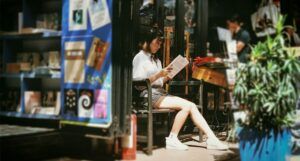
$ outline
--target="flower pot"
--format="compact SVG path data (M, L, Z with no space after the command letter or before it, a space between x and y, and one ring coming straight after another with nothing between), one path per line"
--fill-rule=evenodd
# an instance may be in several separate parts
M239 140L239 144L240 156L242 161L285 161L290 154L291 152L291 148L290 144L291 134L290 129L276 130L272 129L267 132L259 132L257 129L241 128L239 132L238 131Z

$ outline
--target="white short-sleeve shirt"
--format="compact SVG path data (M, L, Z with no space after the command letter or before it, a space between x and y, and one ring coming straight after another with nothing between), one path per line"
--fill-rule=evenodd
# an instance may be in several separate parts
M156 61L151 58L151 54L142 50L134 57L133 62L133 80L137 80L146 79L162 70L162 65L160 60L158 58ZM152 86L158 86L162 87L163 85L163 78L161 77L152 83Z

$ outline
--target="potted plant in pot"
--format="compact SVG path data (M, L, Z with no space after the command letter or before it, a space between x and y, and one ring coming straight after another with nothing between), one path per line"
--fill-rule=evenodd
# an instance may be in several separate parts
M296 102L298 95L295 82L300 80L296 80L295 74L300 72L300 64L299 59L287 50L282 33L284 19L281 15L278 22L276 25L276 35L273 37L268 36L264 42L260 42L252 48L251 61L237 70L236 81L233 93L236 99L241 105L242 109L246 114L245 119L239 123L240 127L238 131L240 154L242 161L253 161L257 160L276 161L286 160L286 156L290 153L289 139L291 138L291 134L289 128L292 124L294 119L295 113Z

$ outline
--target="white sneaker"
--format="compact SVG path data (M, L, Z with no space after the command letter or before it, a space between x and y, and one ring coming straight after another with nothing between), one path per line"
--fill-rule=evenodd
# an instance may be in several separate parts
M214 150L228 150L229 148L228 146L224 144L216 138L207 138L206 142L207 144L207 149Z
M177 137L169 138L171 137L166 137L166 149L170 149L181 150L188 150L188 146L180 142Z

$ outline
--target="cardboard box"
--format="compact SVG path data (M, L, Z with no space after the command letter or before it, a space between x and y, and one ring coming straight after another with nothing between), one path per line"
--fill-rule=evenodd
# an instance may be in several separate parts
M192 78L205 81L206 82L219 86L227 88L227 83L225 73L217 70L206 67L202 66L204 67L195 67L195 70L193 71Z

